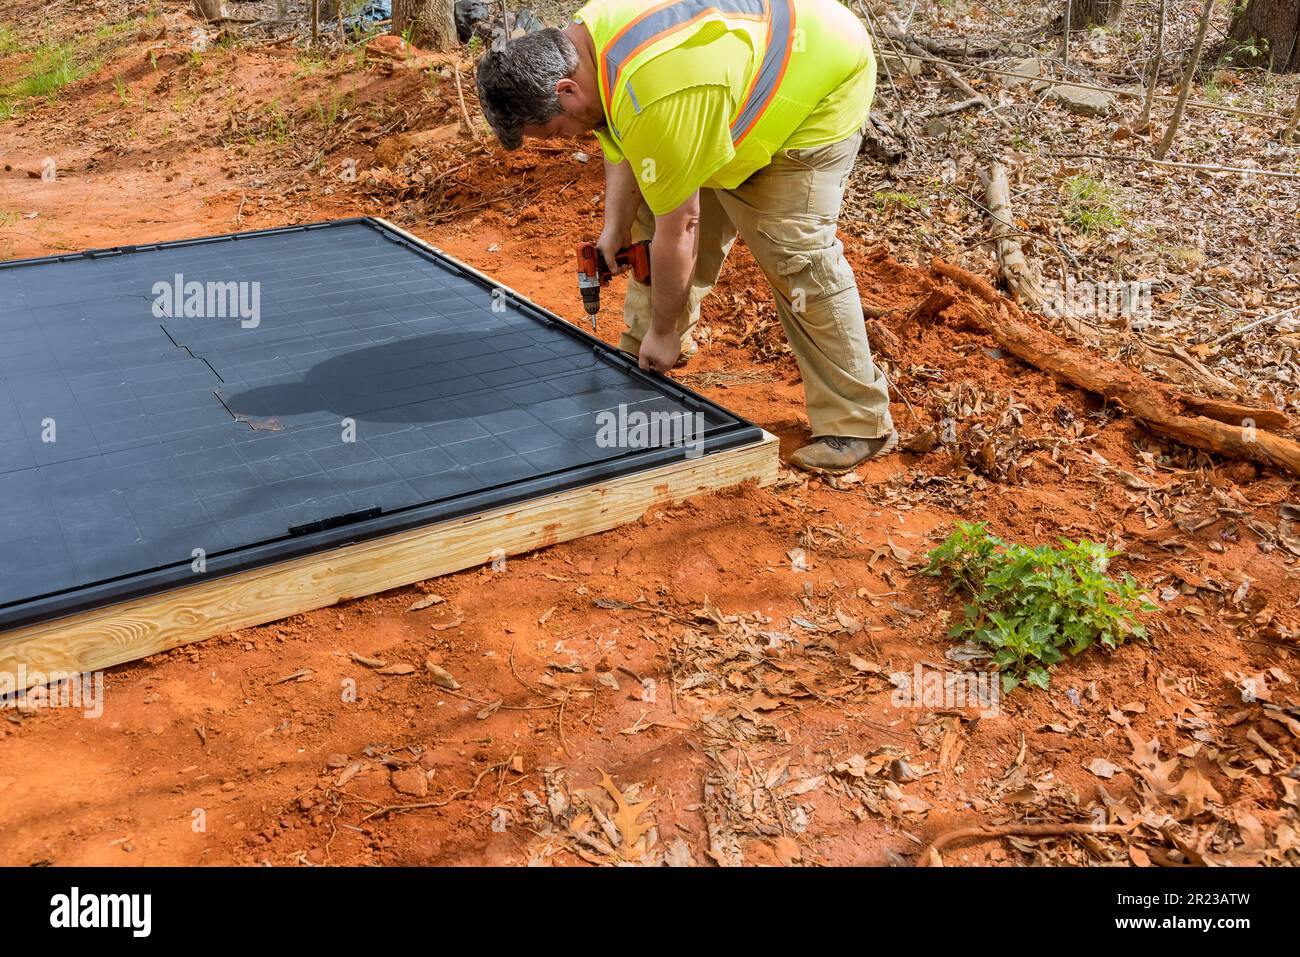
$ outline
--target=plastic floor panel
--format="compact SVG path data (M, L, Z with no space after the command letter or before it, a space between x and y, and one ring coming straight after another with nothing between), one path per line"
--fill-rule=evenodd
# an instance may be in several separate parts
M0 264L0 627L24 624L195 581L193 550L202 548L210 577L643 469L684 457L686 448L607 449L598 444L599 413L618 410L703 415L706 453L759 439L761 430L665 378L643 374L622 354L449 258L373 220L363 219ZM237 318L155 317L156 283L169 303L173 283L257 283L258 323L248 328Z

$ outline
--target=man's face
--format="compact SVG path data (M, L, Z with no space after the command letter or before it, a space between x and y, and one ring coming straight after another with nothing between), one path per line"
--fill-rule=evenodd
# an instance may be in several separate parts
M547 139L554 137L576 138L590 131L593 127L576 118L566 114L560 114L544 124L536 125L525 125L522 132L526 138Z
M554 137L576 138L604 124L604 113L597 94L593 91L588 91L578 82L573 79L565 79L558 82L556 88L557 98L563 112L545 123L524 125L522 132L526 138L546 139Z

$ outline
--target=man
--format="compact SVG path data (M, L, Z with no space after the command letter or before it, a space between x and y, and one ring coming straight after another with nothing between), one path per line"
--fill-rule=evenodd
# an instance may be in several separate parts
M664 372L691 355L701 300L714 285L737 232L744 239L771 286L780 320L802 374L813 440L792 455L792 464L814 472L842 473L892 450L898 441L890 416L885 378L872 362L855 280L836 233L843 192L859 147L875 86L876 68L868 36L860 21L836 0L592 0L565 30L548 29L494 45L478 64L478 90L483 113L506 149L517 149L525 137L577 136L593 130L605 154L605 223L598 245L607 263L630 242L651 237L652 284L629 283L621 348L638 356L641 368Z

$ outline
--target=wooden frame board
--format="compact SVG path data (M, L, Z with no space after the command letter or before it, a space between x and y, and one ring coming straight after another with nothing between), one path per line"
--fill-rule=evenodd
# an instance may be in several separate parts
M283 562L69 616L0 633L0 673L9 673L21 688L47 682L51 674L67 675L96 671L204 639L483 564L500 555L515 555L613 528L636 520L652 508L676 504L692 496L754 480L764 486L775 481L778 469L778 440L766 431L760 441L472 515L343 546Z

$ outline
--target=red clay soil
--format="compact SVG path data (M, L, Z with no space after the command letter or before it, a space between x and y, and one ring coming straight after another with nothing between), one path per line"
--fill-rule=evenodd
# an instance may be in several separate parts
M1297 585L1289 552L1264 539L1293 490L1290 480L1171 449L1096 400L1001 355L962 318L962 299L935 313L916 309L938 283L879 249L850 248L865 302L886 309L878 347L897 380L894 419L929 452L902 452L835 483L788 473L774 489L743 488L652 511L636 524L517 558L200 643L109 671L102 718L50 709L0 711L0 864L572 864L613 859L572 838L592 817L562 827L544 806L560 772L572 794L598 806L601 774L651 806L640 820L657 825L640 859L817 864L912 863L924 844L949 828L1017 819L1081 821L1110 801L1112 821L1154 804L1126 732L1131 729L1213 783L1209 804L1165 803L1187 848L1147 831L1144 842L1069 838L975 841L944 852L949 863L1095 862L1178 863L1212 854L1239 862L1296 862L1295 726L1246 701L1231 673L1259 675L1284 706L1295 663ZM151 63L144 40L58 98L0 127L0 207L26 215L0 229L6 258L373 214L390 218L566 318L582 321L571 250L600 229L599 154L582 164L567 143L507 155L465 139L375 171L375 148L383 136L457 121L451 81L374 63L290 81L301 65L274 51L220 51L195 64L176 43ZM1162 597L1149 642L1090 652L1056 669L1049 691L1018 689L992 717L967 709L896 709L887 673L954 665L947 628L962 606L915 566L956 519L987 521L998 535L1031 544L1084 536L1125 550L1116 564ZM705 311L701 352L678 377L779 436L783 458L808 438L800 384L756 264L738 247ZM313 105L343 90L351 99L346 129L329 131ZM616 342L621 315L615 291L600 316L600 335ZM937 445L923 436L943 418L954 418L958 441ZM413 673L383 675L356 658L414 665ZM708 659L714 680L692 685L691 663ZM57 160L57 181L31 177L47 155ZM460 688L442 688L426 659L450 672ZM123 76L132 105L124 108L113 77ZM294 121L281 136L271 103ZM763 648L758 655L734 654L745 640ZM356 183L335 175L354 159ZM408 611L425 593L445 600Z

